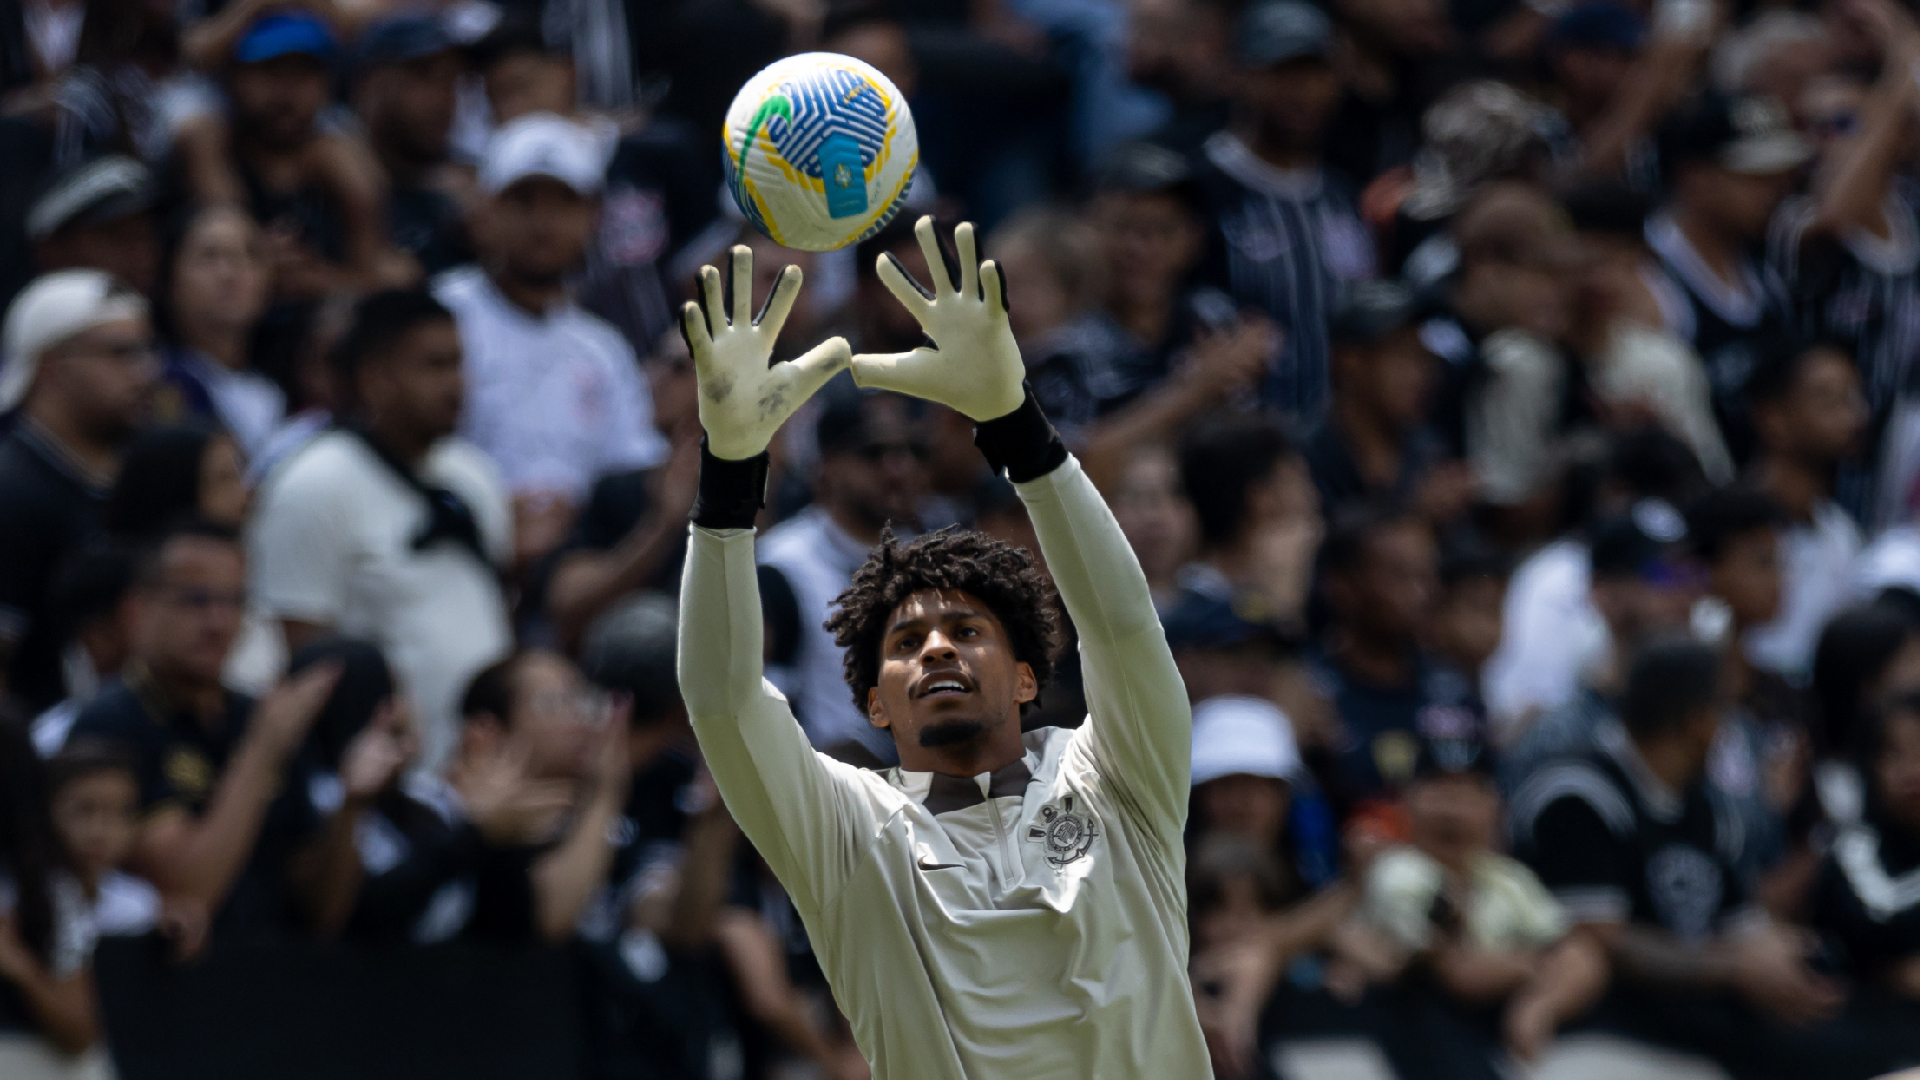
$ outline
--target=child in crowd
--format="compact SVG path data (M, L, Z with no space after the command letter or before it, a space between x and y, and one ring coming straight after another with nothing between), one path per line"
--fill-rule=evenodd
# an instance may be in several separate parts
M149 883L120 869L131 855L136 836L139 796L135 763L113 743L83 738L72 742L46 762L52 824L64 859L66 875L56 876L56 889L71 888L76 892L86 916L73 932L85 936L85 949L90 955L93 938L104 935L135 935L154 928L160 916L160 896Z
M1532 1057L1562 1024L1587 1008L1605 985L1605 964L1599 950L1581 937L1569 937L1566 913L1526 866L1494 850L1501 814L1489 753L1478 738L1441 738L1424 740L1413 780L1403 792L1411 843L1384 850L1366 871L1360 919L1380 948L1351 951L1377 981L1394 983L1406 1006L1398 1023L1380 1039L1402 1077L1495 1078L1502 1075L1500 1044L1521 1057Z

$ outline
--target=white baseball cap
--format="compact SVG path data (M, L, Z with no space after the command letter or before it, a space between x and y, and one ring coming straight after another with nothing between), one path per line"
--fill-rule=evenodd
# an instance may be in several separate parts
M46 274L33 281L13 300L0 333L0 413L14 409L28 393L42 356L54 347L93 328L118 320L148 316L148 303L142 295L110 274L95 269L70 269Z
M497 194L522 179L538 176L556 179L582 195L595 195L603 189L607 159L605 142L584 126L552 113L538 112L514 119L498 129L489 142L479 173L481 188L490 195Z
M1291 781L1302 772L1302 763L1288 717L1276 706L1263 698L1235 695L1222 695L1203 701L1193 709L1192 784L1196 786L1229 775L1243 774Z

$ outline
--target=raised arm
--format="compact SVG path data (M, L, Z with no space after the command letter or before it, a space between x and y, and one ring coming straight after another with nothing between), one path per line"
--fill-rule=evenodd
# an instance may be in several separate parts
M1163 823L1178 828L1185 818L1190 772L1191 719L1185 688L1165 642L1145 576L1111 512L1024 387L1024 366L1007 320L1004 281L996 264L977 260L973 226L964 222L954 231L960 272L957 287L947 274L930 217L915 226L936 287L930 296L888 255L879 265L880 279L920 322L935 345L903 354L854 357L855 381L944 403L976 421L976 441L994 469L1012 480L1027 508L1049 568L1080 637L1096 757Z
M730 322L718 270L702 268L703 303L687 303L682 326L697 367L700 418L706 433L680 601L678 678L697 738L728 809L803 911L818 911L849 873L856 854L849 825L857 798L849 768L815 754L783 698L762 676L763 631L755 566L753 521L764 502L769 463L767 447L779 425L846 363L849 346L836 337L796 360L768 366L771 350L800 286L801 272L785 267L758 321L751 318L751 253L743 246L731 252L733 291Z

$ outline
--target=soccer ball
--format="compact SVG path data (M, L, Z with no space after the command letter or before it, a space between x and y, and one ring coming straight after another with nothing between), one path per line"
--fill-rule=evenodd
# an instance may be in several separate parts
M746 218L780 245L811 251L829 251L859 242L884 226L902 205L918 163L918 141L912 116L898 89L874 67L844 55L817 52L792 56L770 65L748 81L734 97L724 122L729 190Z

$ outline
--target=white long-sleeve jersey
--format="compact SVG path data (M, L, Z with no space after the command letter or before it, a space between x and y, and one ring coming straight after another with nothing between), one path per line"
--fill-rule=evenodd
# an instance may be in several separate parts
M900 770L873 773L813 752L782 696L762 676L762 631L751 531L694 528L682 590L679 677L697 736L728 807L790 893L825 973L877 1080L1184 1080L1212 1075L1190 991L1182 835L1190 781L1191 712L1138 563L1107 507L1075 460L1019 488L1062 599L1079 632L1090 720L1080 728L1030 732L1023 760L969 780Z

